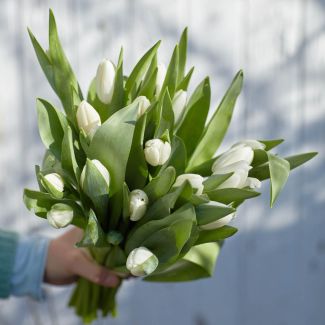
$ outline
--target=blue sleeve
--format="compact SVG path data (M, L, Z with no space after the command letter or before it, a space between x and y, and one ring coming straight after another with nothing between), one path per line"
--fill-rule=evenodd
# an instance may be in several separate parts
M32 297L37 300L41 300L45 298L45 295L42 286L48 249L49 239L41 237L20 236L18 241L11 280L11 287L10 294L17 296L23 296L27 295Z

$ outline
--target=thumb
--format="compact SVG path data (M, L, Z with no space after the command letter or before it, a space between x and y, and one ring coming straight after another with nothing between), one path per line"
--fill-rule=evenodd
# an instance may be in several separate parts
M92 282L103 286L110 287L115 287L119 284L120 280L119 280L118 276L111 271L104 267L99 265L94 261L90 259L84 254L81 251L79 255L74 261L73 266L73 272L77 275L87 279Z

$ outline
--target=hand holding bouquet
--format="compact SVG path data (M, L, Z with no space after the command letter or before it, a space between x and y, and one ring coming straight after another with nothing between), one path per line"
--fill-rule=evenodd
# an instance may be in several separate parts
M143 277L145 281L188 281L211 276L221 246L224 240L236 233L237 229L228 225L235 215L237 207L245 201L260 194L257 190L263 180L270 178L271 190L271 205L273 205L288 178L290 170L302 164L313 157L316 153L307 153L283 158L270 151L284 140L245 140L237 143L224 153L215 154L227 131L236 101L243 84L243 71L238 72L211 119L207 120L210 107L210 85L208 76L189 95L187 90L194 68L186 72L187 34L186 28L173 52L167 68L158 63L157 51L160 41L147 51L127 77L123 73L123 48L116 64L106 59L99 64L96 76L90 86L87 97L83 95L77 80L60 44L54 17L50 11L49 28L49 49L45 52L33 35L29 32L39 62L49 82L61 101L65 114L43 98L37 100L38 124L41 138L47 150L41 167L36 165L36 175L40 191L25 189L24 200L26 207L38 216L47 219L51 227L60 228L72 224L83 229L85 235L76 245L81 248L86 248L97 262L113 270L123 278L131 275ZM116 314L115 296L119 288L105 288L80 278L70 303L85 322L90 322L97 317L97 312Z

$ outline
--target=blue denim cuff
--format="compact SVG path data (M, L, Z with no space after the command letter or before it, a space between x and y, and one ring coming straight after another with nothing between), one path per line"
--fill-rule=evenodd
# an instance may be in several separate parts
M42 287L48 250L49 238L29 236L21 236L18 241L12 277L11 278L11 294L17 296L23 296L27 295L37 300L43 300L45 297L45 293Z

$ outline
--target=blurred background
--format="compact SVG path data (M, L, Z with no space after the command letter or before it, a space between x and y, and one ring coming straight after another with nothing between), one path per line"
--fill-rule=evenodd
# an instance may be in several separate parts
M164 324L209 325L288 325L325 325L325 215L325 158L324 151L325 129L325 0L234 0L230 1L186 0L122 0L118 1L98 0L45 1L35 0L0 0L0 227L31 235L57 236L59 232L51 230L47 223L28 212L22 201L23 187L36 188L33 165L40 164L44 150L38 134L35 97L45 98L58 105L58 101L42 73L28 37L26 26L30 27L42 44L46 47L48 26L48 8L52 7L56 16L60 36L67 55L85 92L96 71L99 61L106 56L116 61L120 46L124 46L126 71L130 70L140 56L159 38L163 41L160 51L160 61L167 64L173 48L185 26L189 26L189 41L188 68L193 64L196 68L191 88L209 74L211 78L213 108L217 105L236 72L242 67L245 74L245 85L236 108L231 127L221 150L242 138L270 139L285 138L286 142L279 147L278 152L286 155L307 151L319 151L319 155L300 169L293 172L279 200L273 209L269 208L269 183L263 184L263 194L241 208L234 223L239 229L238 234L226 241L217 263L214 277L190 283L172 284L147 283L136 280L128 281L118 295L119 315L117 319L98 320L96 324L160 325ZM57 288L46 286L48 299L41 303L25 298L0 301L0 325L81 324L72 311L66 307L72 287Z

